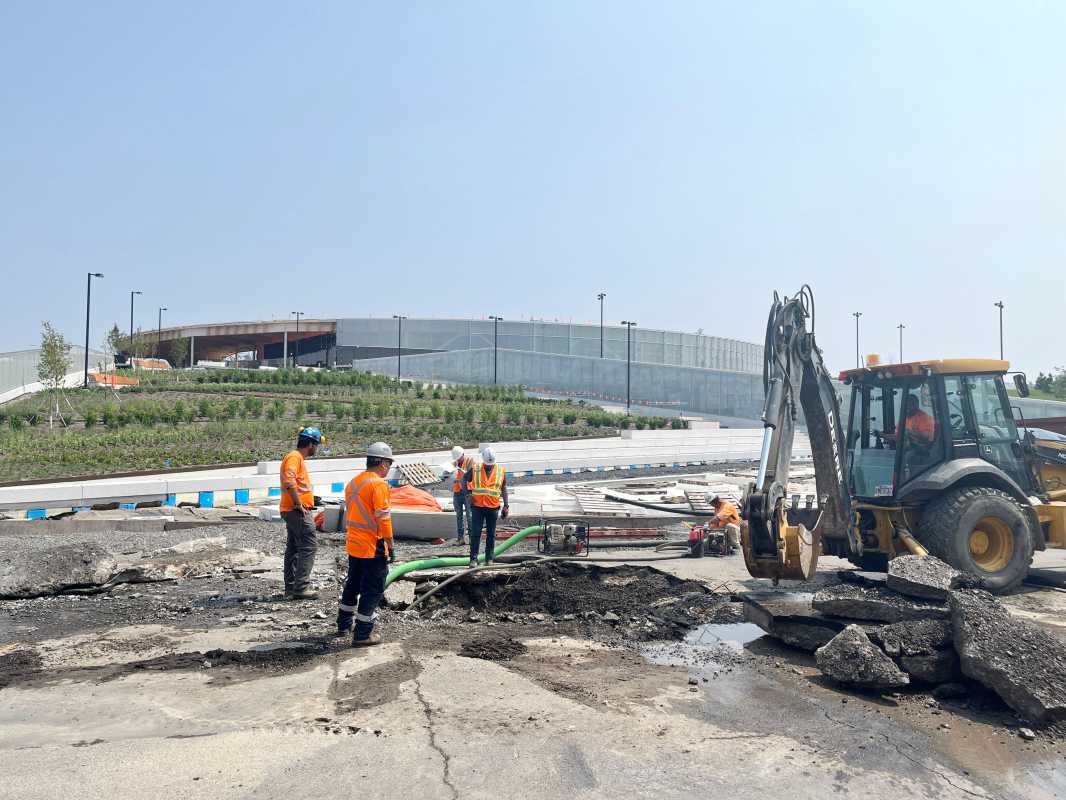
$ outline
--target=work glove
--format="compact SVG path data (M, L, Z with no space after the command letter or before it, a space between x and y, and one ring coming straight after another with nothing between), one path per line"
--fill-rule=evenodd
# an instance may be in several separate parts
M394 563L396 560L395 542L390 542L389 549L389 563Z
M501 513L501 518L502 518L506 519L509 515L509 508L508 506L504 506Z

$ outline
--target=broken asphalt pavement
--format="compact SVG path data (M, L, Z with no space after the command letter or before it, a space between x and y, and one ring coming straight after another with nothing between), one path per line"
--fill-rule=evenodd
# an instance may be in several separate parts
M359 794L376 797L691 797L723 792L741 800L788 795L804 799L847 793L872 798L1045 798L1063 792L1061 743L1041 730L1032 742L1015 733L1016 717L993 697L982 706L969 697L938 700L909 686L891 695L842 692L822 678L812 655L751 632L741 622L740 593L770 587L747 577L740 556L603 567L596 573L545 570L537 582L503 570L498 582L430 601L417 613L382 610L380 648L355 650L330 635L341 576L335 567L339 546L320 546L314 578L324 593L320 601L292 603L280 599L283 529L266 522L147 534L84 535L117 561L166 563L183 574L167 581L112 584L105 592L0 600L0 756L5 766L0 798L244 798ZM1030 596L1010 609L1041 619L1063 612L1057 594ZM256 552L257 563L232 564L222 554ZM405 545L405 558L448 549ZM80 543L68 537L33 544L40 549ZM845 564L825 558L823 584ZM220 538L226 546L187 545L182 542ZM811 589L792 584L782 595Z

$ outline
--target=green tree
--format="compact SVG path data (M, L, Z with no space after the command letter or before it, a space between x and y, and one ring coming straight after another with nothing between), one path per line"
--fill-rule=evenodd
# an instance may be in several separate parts
M59 410L59 398L65 376L71 371L72 362L70 357L71 345L59 331L48 321L43 321L42 325L40 350L38 364L38 377L52 395L49 421L50 427L54 415L62 419Z
M190 353L190 343L188 338L181 337L173 340L169 342L168 350L169 360L173 366L178 367L186 366Z

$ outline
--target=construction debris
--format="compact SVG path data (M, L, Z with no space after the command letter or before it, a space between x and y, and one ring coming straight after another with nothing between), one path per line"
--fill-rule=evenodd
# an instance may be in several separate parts
M910 597L940 601L946 600L951 590L959 587L962 582L963 574L934 556L903 555L893 559L889 562L887 577L887 587Z
M889 623L911 620L947 618L948 612L946 604L916 599L899 594L886 587L863 588L857 585L841 583L818 591L813 597L813 608L827 615L849 619Z
M955 647L959 654L963 674L980 682L992 689L1013 709L1029 721L1042 724L1066 719L1066 688L1061 677L1066 673L1066 644L1030 623L1013 618L993 596L985 591L968 589L952 592L950 602Z
M813 609L810 594L783 595L779 593L769 592L744 595L744 618L788 645L812 652L825 645L846 627L846 621L824 616Z
M113 555L97 542L86 541L73 544L56 546L34 552L31 557L22 557L9 551L0 563L0 598L27 598L59 593L104 584L119 570L118 563Z
M909 677L880 649L874 645L861 627L853 624L848 626L827 644L817 650L815 654L817 664L824 674L839 683L850 686L881 690L900 688L909 684Z
M871 639L881 646L889 656L912 656L929 655L952 647L952 630L949 620L919 620L911 622L894 623L873 629Z

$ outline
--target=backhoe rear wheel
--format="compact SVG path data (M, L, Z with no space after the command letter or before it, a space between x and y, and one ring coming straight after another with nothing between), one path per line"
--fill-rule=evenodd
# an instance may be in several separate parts
M923 514L919 528L919 540L930 552L957 569L978 576L989 591L1001 593L1019 586L1026 576L1033 556L1033 543L1026 515L1015 499L1005 492L991 487L963 487L951 490L930 503Z

